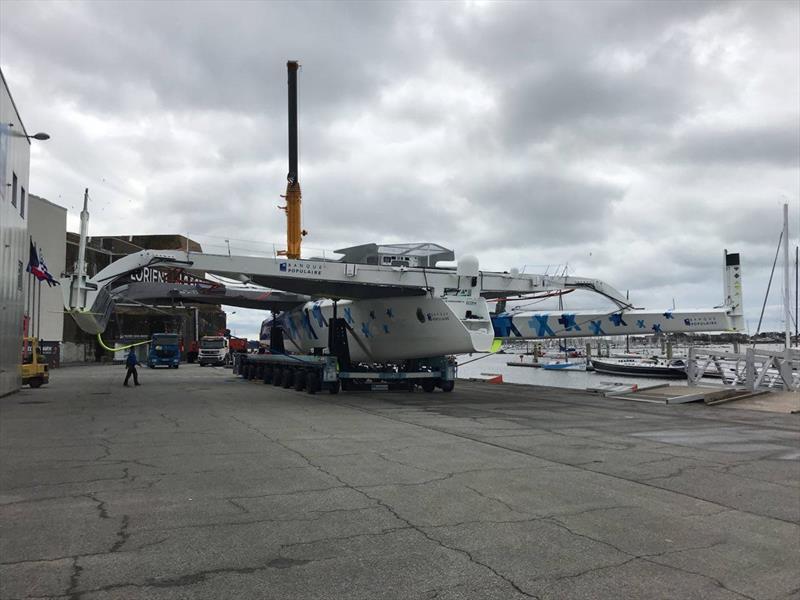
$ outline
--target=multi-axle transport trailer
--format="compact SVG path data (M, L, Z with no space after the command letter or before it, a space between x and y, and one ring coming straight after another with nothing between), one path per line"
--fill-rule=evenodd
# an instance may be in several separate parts
M326 390L333 395L340 391L367 390L377 391L388 390L414 391L418 386L428 393L438 388L446 392L452 391L455 383L456 363L452 357L441 357L411 361L398 365L350 365L348 370L340 370L337 357L333 355L270 354L239 354L234 359L234 373L248 379L300 391L304 390L311 394Z

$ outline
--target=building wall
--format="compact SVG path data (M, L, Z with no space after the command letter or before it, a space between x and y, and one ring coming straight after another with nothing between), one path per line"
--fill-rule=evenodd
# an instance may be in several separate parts
M67 209L32 194L29 199L28 232L52 276L57 279L66 271L66 231ZM31 330L34 335L45 341L62 341L64 307L61 286L48 286L46 282L38 282L34 277L26 277L26 284L30 287L26 298L30 297L35 300L34 306L28 305L31 316Z
M28 274L23 271L27 265L27 192L29 188L30 142L25 138L27 134L4 78L0 70L0 397L19 389L21 382L19 368L21 356L25 279Z

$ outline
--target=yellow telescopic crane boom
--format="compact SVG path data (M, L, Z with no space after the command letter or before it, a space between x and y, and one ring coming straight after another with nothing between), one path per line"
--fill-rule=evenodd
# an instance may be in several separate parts
M296 61L287 61L288 83L288 130L289 152L289 171L287 176L286 201L286 206L279 208L285 211L287 218L287 250L278 253L292 259L299 259L301 255L301 249L302 237L308 233L301 227L301 193L298 169L297 112L297 71L300 64Z

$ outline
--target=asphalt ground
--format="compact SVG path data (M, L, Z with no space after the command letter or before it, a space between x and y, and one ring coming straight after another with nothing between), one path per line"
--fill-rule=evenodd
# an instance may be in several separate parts
M67 368L53 371L51 385L0 398L0 597L5 598L121 599L322 598L658 599L800 598L800 416L695 405L666 406L607 399L573 390L459 382L454 393L361 393L315 396L234 378L227 369L183 365L179 370L141 371L142 387L122 388L123 367Z

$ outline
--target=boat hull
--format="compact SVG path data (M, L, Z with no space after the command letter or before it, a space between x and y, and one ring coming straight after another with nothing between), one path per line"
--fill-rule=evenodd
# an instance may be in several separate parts
M627 364L620 364L596 360L591 360L595 372L615 375L645 377L650 377L668 379L687 379L687 372L682 368L655 365Z

